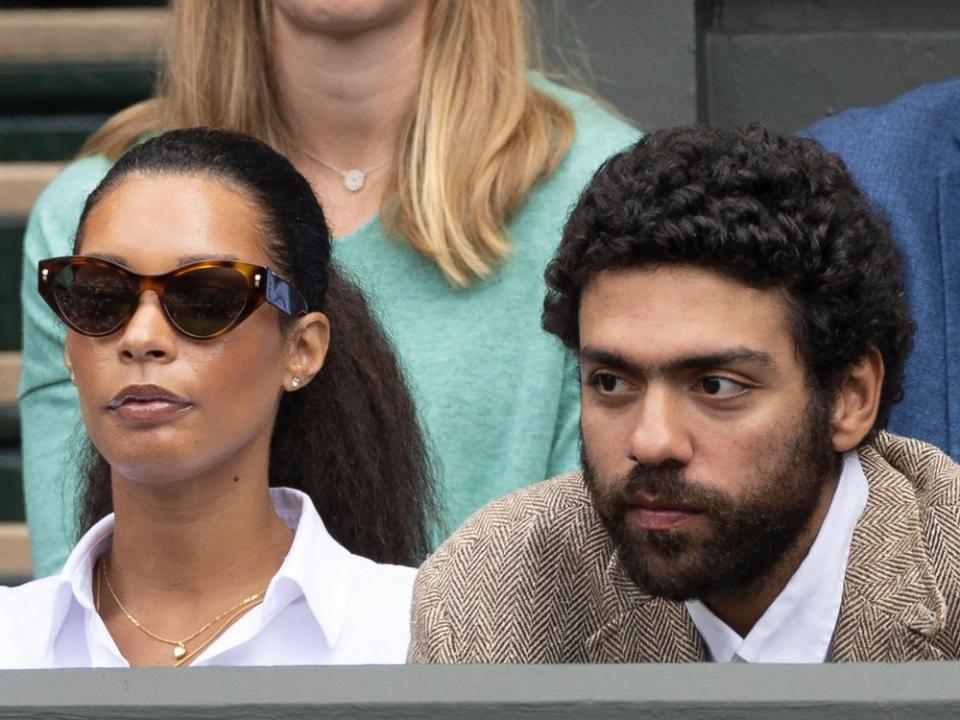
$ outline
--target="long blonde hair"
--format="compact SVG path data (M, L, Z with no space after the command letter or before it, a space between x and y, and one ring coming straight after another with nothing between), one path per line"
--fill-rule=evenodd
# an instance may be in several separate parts
M401 133L396 170L396 196L387 200L382 213L385 227L437 264L451 284L462 287L491 274L512 250L505 226L536 182L551 174L565 155L575 130L572 115L562 104L529 83L528 72L538 46L532 39L529 9L524 0L433 0L427 21L421 85L410 117ZM288 153L292 143L281 113L267 46L270 15L267 0L174 0L170 38L155 97L124 110L107 121L85 144L83 153L102 153L113 160L144 134L177 127L206 126L233 129L259 138Z

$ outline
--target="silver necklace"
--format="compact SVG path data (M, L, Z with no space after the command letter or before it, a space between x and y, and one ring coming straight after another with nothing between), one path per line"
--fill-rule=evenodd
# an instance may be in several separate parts
M351 192L359 192L365 185L367 177L373 173L383 168L389 163L392 157L365 171L358 168L353 168L345 171L317 157L301 147L299 151L305 156L322 166L338 174L342 177L344 187Z

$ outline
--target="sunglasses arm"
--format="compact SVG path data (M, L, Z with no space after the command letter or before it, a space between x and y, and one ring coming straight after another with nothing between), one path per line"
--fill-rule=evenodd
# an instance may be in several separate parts
M308 313L307 304L302 294L288 283L277 276L268 268L267 273L267 282L265 294L267 302L290 316L298 316Z

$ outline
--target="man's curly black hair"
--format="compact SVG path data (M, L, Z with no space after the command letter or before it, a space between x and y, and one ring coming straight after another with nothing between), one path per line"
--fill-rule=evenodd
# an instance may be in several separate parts
M790 321L798 352L815 389L834 394L846 370L863 357L872 344L883 357L885 372L877 419L869 436L886 424L892 406L903 398L903 365L911 348L914 328L906 300L901 259L882 220L872 210L841 160L811 140L773 135L756 125L733 131L702 127L668 129L645 136L633 147L607 160L582 194L565 227L561 243L545 274L548 287L542 326L574 350L579 346L578 312L582 290L600 270L667 264L691 266L719 272L756 289L783 289L790 306Z

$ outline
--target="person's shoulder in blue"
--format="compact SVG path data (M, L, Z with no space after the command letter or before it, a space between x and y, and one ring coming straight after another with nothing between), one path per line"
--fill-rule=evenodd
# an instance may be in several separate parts
M915 348L907 364L904 401L894 409L889 426L893 431L934 443L960 460L960 75L947 80L924 86L875 108L856 108L818 122L799 133L820 141L827 149L841 156L879 211L885 216L906 263L910 300L917 327Z

